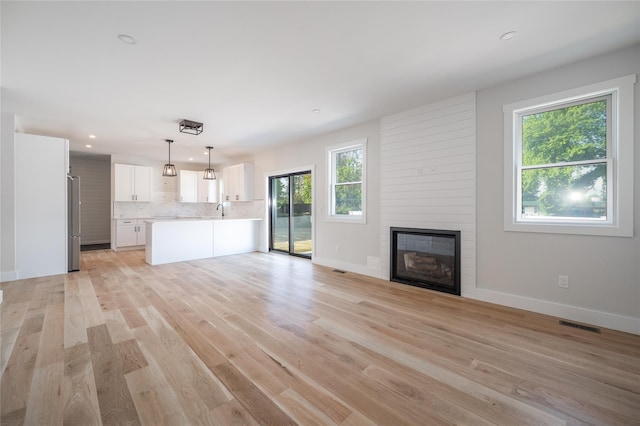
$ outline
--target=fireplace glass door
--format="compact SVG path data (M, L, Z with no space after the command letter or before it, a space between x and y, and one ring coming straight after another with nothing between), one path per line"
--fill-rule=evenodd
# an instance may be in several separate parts
M460 231L450 231L404 228L391 228L391 280L403 283L445 292L460 295Z

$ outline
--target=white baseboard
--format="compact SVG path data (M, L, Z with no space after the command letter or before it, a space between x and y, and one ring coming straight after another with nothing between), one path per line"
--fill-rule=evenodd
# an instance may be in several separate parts
M322 258L316 257L312 257L312 263L333 268L368 276L376 278L381 278L379 268L368 268L367 266L346 262L340 261L333 259Z
M640 335L640 318L629 317L575 306L568 305L501 292L479 288L468 288L462 287L462 296L483 301L535 312L584 323L608 328L616 330Z
M0 282L4 282L17 280L18 278L18 271L4 271L0 273Z

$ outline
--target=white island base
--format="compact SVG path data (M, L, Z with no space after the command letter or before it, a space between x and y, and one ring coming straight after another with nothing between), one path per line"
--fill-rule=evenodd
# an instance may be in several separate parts
M256 251L258 247L258 219L178 219L176 220L149 220L146 224L146 262L152 265L200 259Z

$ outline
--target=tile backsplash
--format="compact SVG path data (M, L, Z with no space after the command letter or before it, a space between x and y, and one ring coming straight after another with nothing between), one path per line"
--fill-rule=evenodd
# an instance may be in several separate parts
M216 210L217 204L203 203L182 203L178 201L179 195L175 192L152 192L151 202L113 202L113 218L144 218L163 217L186 216L206 216L221 217L221 210ZM248 202L230 203L230 205L224 207L226 218L262 218L264 215L264 200L257 200L252 202Z

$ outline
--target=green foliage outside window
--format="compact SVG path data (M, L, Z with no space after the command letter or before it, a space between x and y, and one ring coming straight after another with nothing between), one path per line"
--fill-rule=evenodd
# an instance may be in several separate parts
M335 189L335 215L347 215L362 211L362 183L363 161L363 150L361 148L340 152L335 155L336 178Z
M607 141L607 101L604 99L543 112L522 116L522 213L542 216L599 218L606 216L606 198L607 190L606 173ZM582 161L591 161L586 164L570 164ZM552 167L526 167L543 165Z

